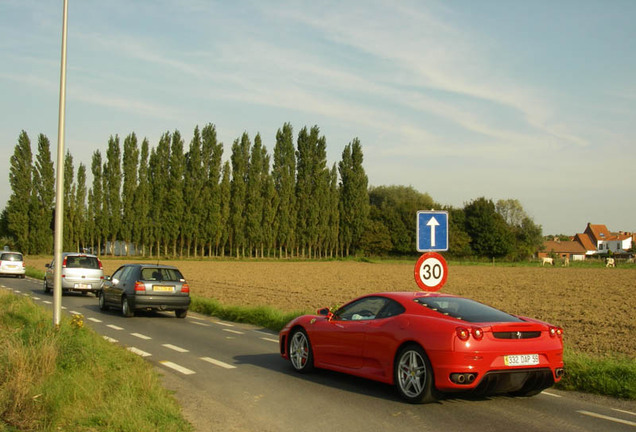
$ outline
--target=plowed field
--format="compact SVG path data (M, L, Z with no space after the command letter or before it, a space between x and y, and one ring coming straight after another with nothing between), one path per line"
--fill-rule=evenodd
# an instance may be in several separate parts
M624 354L636 359L636 271L628 268L564 268L542 267L450 266L448 280L442 291L472 298L512 313L541 319L564 328L566 345L591 354ZM206 260L198 261L169 261L180 268L190 283L193 295L217 299L224 305L256 306L267 305L286 311L304 310L312 311L318 308L341 304L359 295L385 291L418 291L413 275L415 263L306 262L228 261ZM125 261L118 259L103 259L105 273L110 274ZM26 263L42 271L48 258L33 258Z

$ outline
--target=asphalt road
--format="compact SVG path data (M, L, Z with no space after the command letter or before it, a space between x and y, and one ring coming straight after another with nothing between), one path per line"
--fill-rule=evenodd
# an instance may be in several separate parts
M308 375L297 374L279 355L277 334L252 326L220 321L215 318L189 313L187 319L177 319L173 313L145 313L132 318L125 318L116 310L100 312L97 299L92 295L67 294L62 298L64 312L82 314L86 323L105 338L134 352L153 364L163 374L165 386L174 391L187 417L199 431L352 431L459 431L522 432L543 431L587 431L636 432L636 403L550 389L532 398L515 398L503 396L481 398L453 397L430 405L411 405L401 401L391 386L327 371L317 371ZM32 279L0 278L0 286L12 290L15 294L29 296L37 304L52 308L53 296L43 292L42 282Z

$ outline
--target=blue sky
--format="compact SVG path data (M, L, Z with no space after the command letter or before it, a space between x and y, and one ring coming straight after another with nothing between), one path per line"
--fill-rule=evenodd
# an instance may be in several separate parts
M438 202L460 207L476 198L517 199L546 234L583 232L587 223L606 224L610 230L636 231L636 2L630 1L333 1L69 0L66 131L66 147L78 163L90 166L91 154L98 149L104 154L109 136L118 134L122 139L132 131L155 146L162 132L179 130L188 146L195 125L215 124L228 158L232 142L245 131L253 138L259 132L268 151L273 152L276 131L287 121L295 131L318 124L327 141L329 165L339 161L344 147L356 137L361 140L370 185L405 185L430 194ZM5 173L4 187L0 188L0 207L8 200L8 162L22 129L28 132L35 153L38 133L48 135L56 158L62 15L62 1L4 0L0 4L0 144L0 171Z

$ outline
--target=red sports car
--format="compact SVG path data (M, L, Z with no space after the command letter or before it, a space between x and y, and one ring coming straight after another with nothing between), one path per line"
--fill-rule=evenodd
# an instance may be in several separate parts
M481 395L505 393L528 396L537 394L560 380L564 372L562 334L562 328L533 319L511 315L494 308L469 299L440 293L422 292L396 292L369 295L356 299L332 312L328 309L320 309L316 315L301 316L289 322L279 334L280 352L298 372L307 372L316 367L342 372L395 385L400 395L410 403L432 402L446 392L471 391Z

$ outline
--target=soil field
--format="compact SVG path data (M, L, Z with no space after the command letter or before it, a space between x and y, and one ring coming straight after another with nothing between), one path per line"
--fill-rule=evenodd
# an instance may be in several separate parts
M629 268L593 268L511 267L450 265L447 281L441 292L466 296L512 313L540 319L563 327L565 332L565 344L573 349L596 355L621 354L636 359L636 270ZM413 275L415 263L307 262L191 260L163 262L178 266L191 285L193 295L216 299L224 305L255 306L267 305L284 311L310 311L343 303L359 295L387 291L418 291ZM122 263L136 260L106 259L103 260L105 274L110 274ZM49 258L33 258L27 260L27 265L43 270Z

